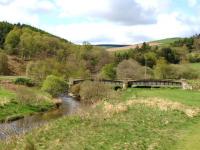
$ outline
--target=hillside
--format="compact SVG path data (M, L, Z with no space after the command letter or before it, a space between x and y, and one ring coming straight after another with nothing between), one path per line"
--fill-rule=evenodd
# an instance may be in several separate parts
M141 47L142 45L142 43L137 43L139 44L127 45L111 45L107 46L106 44L105 49L106 47L107 51L112 52L118 51L122 51L130 49L133 49L137 47L137 46ZM181 40L181 38L177 38L179 37L175 38L170 38L158 40L154 41L146 42L147 43L151 46L165 46L169 45L169 44L179 40Z
M106 49L111 48L117 48L129 46L131 45L116 44L97 44L99 45L94 45L96 46L106 48Z
M107 51L112 52L118 51L122 51L131 49L135 49L137 46L141 47L142 45L142 43L138 43L140 44L128 45L130 46L117 47L107 48ZM158 46L162 43L156 42L149 42L148 44L151 46Z
M94 46L87 42L84 42L83 45L77 45L55 36L40 29L22 24L12 24L5 22L0 22L0 28L1 34L0 38L1 56L3 66L8 66L7 68L3 67L1 75L24 75L28 73L30 77L35 78L35 80L43 81L49 74L63 76L67 79L71 77L77 78L98 77L111 79L124 78L123 73L121 77L117 71L117 67L123 62L132 59L138 63L138 68L142 68L145 65L149 67L149 78L155 78L155 70L154 70L158 60L164 62L169 65L172 64L180 64L183 62L189 62L196 63L200 62L199 53L199 45L200 41L198 36L189 38L172 38L131 45L103 44ZM183 71L184 66L179 65L180 73L175 76L168 75L161 78L180 78L186 75ZM192 69L186 73L198 69L193 67L187 67ZM177 69L176 66L169 66L170 68ZM108 53L111 52L115 52L118 51L124 53ZM137 75L137 77L144 78L143 75ZM189 77L194 79L194 74ZM6 60L2 58L7 57ZM183 77L188 79L188 74L187 77ZM139 73L143 74L142 71ZM42 67L42 69L38 68Z

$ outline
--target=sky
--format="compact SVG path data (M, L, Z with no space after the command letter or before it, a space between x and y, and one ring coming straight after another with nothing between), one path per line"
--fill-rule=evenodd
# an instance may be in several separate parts
M173 37L188 37L198 33L200 33L200 0L0 0L0 21L7 21L11 23L25 23L44 30L48 32L66 39L72 42L79 44L85 41L87 41L93 44L133 44L148 41Z

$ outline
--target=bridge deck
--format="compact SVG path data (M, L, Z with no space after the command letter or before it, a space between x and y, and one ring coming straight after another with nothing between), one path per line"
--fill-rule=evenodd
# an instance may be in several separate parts
M115 86L119 86L124 87L122 86L127 85L127 87L173 87L180 88L182 87L182 83L181 81L165 80L124 80L126 81L120 80L99 80L97 81L102 83L106 84L109 84ZM73 80L71 83L72 85L82 83L80 82L89 81L95 81L97 80L91 79L86 79L88 80L80 79L76 79L78 80Z

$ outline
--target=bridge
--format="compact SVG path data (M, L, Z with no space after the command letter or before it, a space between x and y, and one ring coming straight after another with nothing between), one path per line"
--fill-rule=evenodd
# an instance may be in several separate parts
M115 87L123 88L124 89L132 87L132 88L141 87L145 87L160 88L165 87L172 88L176 88L191 89L192 87L188 85L186 81L182 80L181 81L167 80L103 80L85 79L74 79L76 80L72 80L68 83L70 83L70 86L81 83L85 81L93 81L93 82L97 81L102 83L111 85Z

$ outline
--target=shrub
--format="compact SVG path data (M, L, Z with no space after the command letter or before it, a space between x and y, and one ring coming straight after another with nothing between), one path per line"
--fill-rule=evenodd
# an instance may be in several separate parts
M191 53L187 56L190 63L196 63L200 62L200 53Z
M200 80L188 80L188 82L192 87L192 88L196 90L200 90Z
M44 110L47 105L51 105L53 104L52 97L46 93L44 93L35 89L33 89L25 87L18 87L16 93L16 102L20 103L22 105L27 105L39 107L38 106L41 108L44 108Z
M32 105L36 103L37 103L37 97L36 93L29 89L24 87L20 87L18 88L16 94L17 92L17 101L22 104L27 105Z
M194 79L198 78L198 74L196 70L190 67L187 67L183 65L177 65L171 64L171 65L164 63L160 61L159 62L156 66L154 70L155 76L156 78L161 79Z
M79 92L81 99L82 102L87 103L93 103L99 101L99 100L108 99L112 98L114 96L114 92L116 92L108 85L106 85L102 83L98 82L96 82L86 81L82 83L80 87L80 92Z
M15 84L23 85L30 86L28 87L34 86L34 84L32 80L28 78L19 77L20 78L16 78L14 81Z
M59 95L67 92L67 86L68 88L67 84L63 78L52 75L49 76L48 75L45 81L44 81L42 86L42 90L49 93L50 94L54 97L60 96Z

